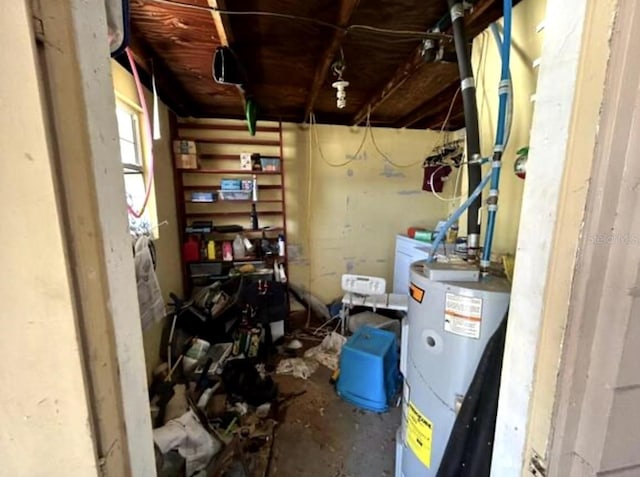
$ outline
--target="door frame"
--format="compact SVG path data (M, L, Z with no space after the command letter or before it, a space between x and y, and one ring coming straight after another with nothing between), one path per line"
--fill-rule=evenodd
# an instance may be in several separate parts
M545 37L541 59L528 165L519 230L515 267L493 455L492 477L530 476L528 464L534 452L545 462L552 429L552 419L560 358L569 309L569 299L576 268L576 260L592 170L599 117L610 50L609 40L617 4L615 0L566 0L562 2L548 2L544 30Z

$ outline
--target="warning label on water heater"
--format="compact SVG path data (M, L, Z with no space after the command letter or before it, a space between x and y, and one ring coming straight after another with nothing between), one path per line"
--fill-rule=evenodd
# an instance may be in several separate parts
M482 310L482 299L447 293L446 295L444 319L444 330L450 333L465 337L476 339L480 338Z
M408 406L406 438L407 445L411 448L418 459L429 469L431 465L432 437L433 435L433 424L427 417L423 415L413 403L409 402Z

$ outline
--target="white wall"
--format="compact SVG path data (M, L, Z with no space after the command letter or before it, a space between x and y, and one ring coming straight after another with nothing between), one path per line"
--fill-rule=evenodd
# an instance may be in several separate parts
M584 208L584 197L593 151L584 145L593 145L599 106L602 96L602 76L608 56L607 40L614 2L571 0L562 2L549 2L546 12L546 24L531 142L531 150L524 193L505 351L493 457L492 477L507 477L529 475L525 459L529 457L525 445L529 430L530 407L545 400L554 393L562 331L566 323L566 315L576 250ZM532 402L537 361L540 369L549 377L542 393ZM545 327L554 330L539 349L540 334ZM542 419L547 418L550 406L547 401ZM536 440L544 442L545 436L543 432ZM599 13L596 5L606 7ZM545 449L536 449L543 454Z
M33 36L30 27L32 19L23 0L5 3L0 24L0 62L11 67L11 73L0 75L0 148L3 157L0 178L0 260L3 278L0 282L0 299L2 303L0 343L4 363L0 370L0 423L0 450L1 474L16 477L87 477L99 475L93 441L93 434L73 299L54 181L43 117L44 109L38 85Z

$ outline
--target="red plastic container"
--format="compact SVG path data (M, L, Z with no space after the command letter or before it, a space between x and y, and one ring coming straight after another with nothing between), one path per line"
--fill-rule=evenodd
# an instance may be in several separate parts
M200 242L198 238L191 236L188 241L183 244L183 255L185 262L194 262L200 260Z

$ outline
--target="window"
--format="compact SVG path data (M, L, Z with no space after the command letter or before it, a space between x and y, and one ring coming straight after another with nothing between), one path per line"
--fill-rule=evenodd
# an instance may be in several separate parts
M143 205L146 191L145 184L145 174L139 112L120 101L117 101L116 110L121 160L123 169L127 204L134 210L139 211ZM143 233L151 233L152 229L151 216L148 205L142 216L137 219L132 213L128 214L130 232L135 235Z

